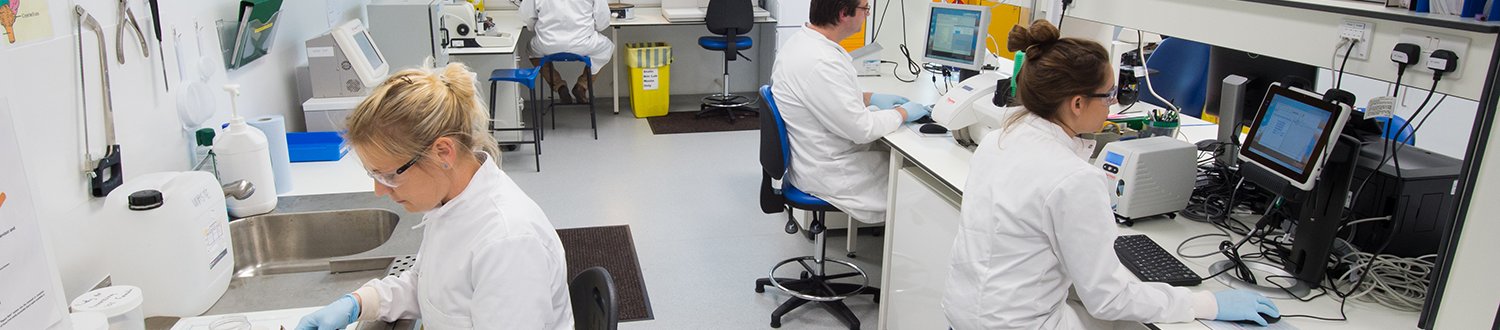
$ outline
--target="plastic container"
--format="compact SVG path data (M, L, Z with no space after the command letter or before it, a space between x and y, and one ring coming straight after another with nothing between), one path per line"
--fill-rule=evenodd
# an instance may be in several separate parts
M272 169L267 137L260 130L250 126L240 117L234 117L224 131L216 136L214 144L220 183L227 184L239 180L248 180L254 187L255 193L243 200L231 198L227 200L229 215L238 218L271 212L275 207L277 202L275 179Z
M626 45L626 62L630 68L631 80L631 106L636 117L640 118L662 116L667 114L670 101L670 73L672 58L671 48L667 43L659 42L633 43Z
M145 317L142 311L143 294L141 289L133 286L123 285L102 288L88 292L74 299L69 306L75 312L96 312L104 315L107 318L110 330L145 330Z
M71 323L71 329L76 330L109 330L110 325L107 316L98 312L77 312L69 315L69 320Z
M1175 138L1177 132L1180 125L1180 123L1175 121L1148 121L1145 127L1141 132L1140 138L1145 138L1159 136L1165 136L1171 138Z
M349 151L349 147L343 143L342 137L336 132L289 132L287 135L288 151L291 162L336 161L340 159Z
M208 310L226 292L234 266L234 252L222 188L211 173L199 171L184 172L163 172L142 174L127 181L106 198L101 222L114 238L114 245L108 246L112 283L134 286L148 292L143 309L146 315L182 317L199 315Z

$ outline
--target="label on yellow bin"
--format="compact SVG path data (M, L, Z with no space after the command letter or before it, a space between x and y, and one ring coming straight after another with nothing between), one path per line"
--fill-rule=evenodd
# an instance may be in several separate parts
M658 74L658 69L651 68L649 69L642 69L642 86L643 90L658 90L660 82Z

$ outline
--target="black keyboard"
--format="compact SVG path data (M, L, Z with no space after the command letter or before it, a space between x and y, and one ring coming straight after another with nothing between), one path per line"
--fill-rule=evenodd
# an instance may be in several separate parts
M1148 282L1160 282L1175 286L1194 286L1202 283L1202 278L1180 261L1145 235L1124 235L1117 237L1114 243L1114 248L1120 262L1141 280Z

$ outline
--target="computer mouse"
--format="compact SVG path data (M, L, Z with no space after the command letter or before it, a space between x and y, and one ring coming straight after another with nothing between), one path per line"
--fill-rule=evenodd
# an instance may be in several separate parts
M943 134L948 132L948 129L940 125L932 123L928 123L930 124L925 124L920 127L919 130L921 133L932 134Z
M921 117L914 121L914 122L924 124L928 124L936 122L929 116L931 115L923 115L925 116Z
M1273 317L1267 314L1263 313L1258 313L1263 319L1267 321L1267 323L1273 324L1279 322L1280 318L1279 316L1275 317Z

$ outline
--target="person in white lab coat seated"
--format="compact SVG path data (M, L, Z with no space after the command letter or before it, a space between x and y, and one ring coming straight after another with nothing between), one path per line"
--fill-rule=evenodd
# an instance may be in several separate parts
M785 124L791 148L791 163L787 175L789 182L804 191L828 202L853 218L866 223L884 222L887 205L888 152L873 148L873 141L900 128L902 124L927 115L931 111L926 106L899 96L862 92L851 57L837 42L859 32L870 12L868 0L811 0L809 11L809 23L789 37L775 61L772 76L772 91Z
M975 151L961 207L961 226L952 247L951 267L941 305L953 329L1110 329L1116 321L1145 322L1187 322L1195 319L1244 320L1267 324L1257 313L1280 317L1275 305L1259 294L1246 291L1197 292L1160 283L1144 283L1123 269L1112 248L1117 231L1108 196L1110 186L1103 171L1086 162L1093 149L1075 135L1100 129L1115 98L1114 76L1106 49L1093 41L1060 37L1056 27L1042 19L1028 27L1018 26L1009 33L1009 49L1026 51L1017 92L1024 109L1015 111L998 131L983 138Z
M535 35L529 43L529 53L533 65L538 65L541 57L551 54L566 52L589 57L593 71L581 73L572 89L570 98L566 82L554 66L549 64L542 69L542 75L548 85L554 88L563 103L572 103L574 99L583 103L589 103L586 79L591 81L597 78L597 74L611 59L615 51L614 43L599 32L610 26L610 15L607 0L528 0L520 2L519 12L524 23Z
M563 246L544 212L500 169L496 142L487 130L489 115L477 95L474 74L457 62L439 70L410 69L395 73L360 103L347 120L346 138L375 182L375 194L387 196L410 212L423 212L423 221L416 226L424 228L416 265L400 275L373 280L301 320L297 329L338 330L355 321L419 318L428 329L514 328L519 329L574 329Z

